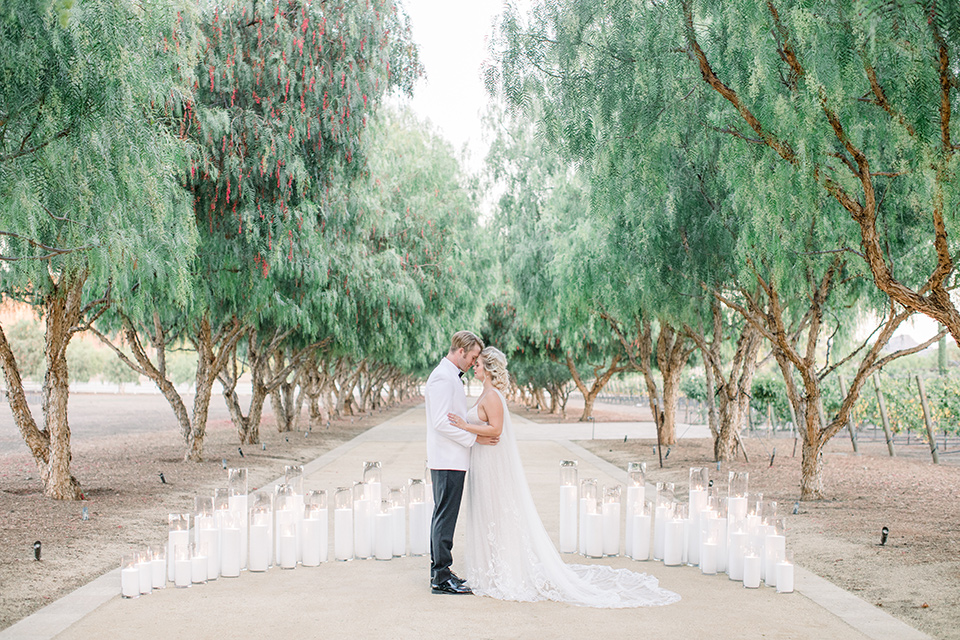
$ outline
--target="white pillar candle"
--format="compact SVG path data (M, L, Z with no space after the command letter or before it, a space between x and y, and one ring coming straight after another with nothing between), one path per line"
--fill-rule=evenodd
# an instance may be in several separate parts
M716 525L711 525L716 527L716 539L718 543L717 568L718 573L727 571L728 567L728 522L727 518L718 518L716 520Z
M316 516L319 521L318 527L319 529L319 560L321 563L329 561L329 522L328 509L325 508L316 510Z
M246 569L248 560L248 526L249 522L248 495L234 495L229 497L229 509L240 517L239 527L240 537L238 551L240 560L240 569Z
M602 557L603 553L603 515L594 511L586 514L586 556L596 558Z
M336 560L343 561L347 561L353 559L353 544L354 540L353 529L353 510L348 508L336 508L335 513L334 534L335 556Z
M686 525L686 521L678 519L670 519L665 522L663 563L667 566L677 566L682 564L682 558L684 539L684 532Z
M746 530L748 534L756 532L761 525L762 521L761 517L758 515L747 515L746 520Z
M371 529L373 525L372 512L372 505L369 499L363 498L354 501L354 555L358 558L368 558L372 555L371 540Z
M207 579L208 557L203 554L193 555L191 559L191 582L194 584L198 584L205 583Z
M750 554L743 557L743 581L744 587L751 588L758 588L760 584L761 559L758 555Z
M293 499L293 509L296 526L295 531L298 562L302 561L302 553L304 541L303 538L304 534L305 504L304 496L301 494L294 494Z
M395 505L390 508L390 512L392 520L392 530L393 534L392 553L394 557L401 557L405 555L406 551L406 508L401 505Z
M776 569L777 565L783 561L785 556L785 536L773 533L769 534L765 536L764 545L765 581L768 586L774 587L778 586L778 573Z
M655 513L654 528L654 535L653 556L655 560L662 560L664 556L664 545L666 525L669 520L670 507L665 506L658 506Z
M194 543L198 545L202 544L201 533L203 529L211 528L214 524L215 517L212 515L207 515L197 514L194 519L194 525L193 529L194 533Z
M703 550L702 544L710 539L710 533L711 521L717 517L716 512L710 509L701 509L696 535L699 558L702 558Z
M168 581L175 581L175 563L176 561L174 552L176 547L181 545L185 547L189 544L189 530L170 530L168 537L168 547L167 551L168 565Z
M792 593L794 590L794 564L782 561L777 563L775 568L776 580L776 591L779 593Z
M188 549L178 546L175 549L175 576L174 583L177 588L183 588L191 586L192 582L192 564ZM177 551L183 549L178 554Z
M649 559L650 547L651 519L649 515L643 514L636 514L630 519L633 523L632 528L632 535L633 539L631 548L632 552L631 557L635 560L645 560Z
M321 520L318 516L303 519L303 530L301 556L301 561L304 566L319 566L321 559Z
M165 558L155 558L151 561L152 573L152 588L157 589L164 588L166 581L166 562Z
M374 555L377 560L390 560L393 556L392 550L393 546L393 518L389 512L377 512L374 517L375 540L376 546Z
M409 504L410 514L410 551L411 555L418 556L424 555L429 552L429 526L427 518L425 517L427 510L427 503L413 502Z
M296 539L297 521L297 517L295 511L291 508L285 508L274 511L276 537L274 541L274 552L277 559L277 564L279 564L280 552L280 547L279 532L282 528L286 528L293 532L292 534Z
M365 490L365 494L370 503L370 525L368 529L369 541L369 557L375 557L377 541L376 539L377 533L374 516L379 512L382 498L381 495L381 483L377 482L371 482L366 485ZM392 537L392 528L390 534Z
M742 581L744 568L743 564L744 554L744 549L747 539L747 533L738 532L731 532L729 536L728 558L727 565L727 572L730 579L736 581Z
M220 552L221 568L220 575L224 577L239 577L241 568L240 563L241 529L233 523L229 523L221 529L221 539Z
M139 580L139 590L140 594L150 594L152 591L152 562L147 558L146 560L141 560L137 565Z
M691 537L691 522L689 518L682 520L683 526L682 530L681 561L682 564L689 564L689 548L690 544L689 541Z
M691 565L695 565L699 564L700 541L700 528L699 524L702 510L706 507L708 494L706 490L698 489L689 489L689 508L690 532L688 536L687 553L687 563Z
M578 512L577 497L578 491L576 486L568 485L562 485L560 489L559 530L559 549L561 553L573 553L577 551L577 518Z
M590 511L589 502L591 501L587 498L580 498L579 519L579 533L578 552L582 555L587 555L586 549L587 529L587 515Z
M768 526L760 524L756 526L748 535L748 548L755 549L757 554L761 561L761 581L765 580L765 539L767 534Z
M279 543L278 550L278 563L282 569L295 569L297 562L297 547L296 524L295 522L289 525L278 526L278 539Z
M140 581L140 571L136 563L121 569L121 595L125 598L135 598L139 597L140 593L139 585Z
M201 529L200 542L201 545L206 545L207 553L207 580L215 580L219 577L220 567L220 532L219 528L215 526L215 522L211 521L210 528Z
M609 556L614 556L619 555L620 547L620 504L617 502L605 502L602 504L603 550L604 555Z
M627 489L626 500L625 545L625 555L634 558L633 548L634 534L633 536L634 516L634 512L638 509L637 504L642 505L645 498L645 488L641 486L628 485Z
M715 575L717 572L717 563L718 545L716 542L708 541L701 545L700 567L703 574L710 575Z
M255 572L262 572L267 571L269 567L270 551L270 528L268 524L264 523L254 523L250 524L249 543L248 570Z

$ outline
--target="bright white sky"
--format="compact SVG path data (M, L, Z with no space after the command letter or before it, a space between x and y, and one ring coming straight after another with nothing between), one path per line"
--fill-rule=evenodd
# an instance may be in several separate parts
M431 121L459 154L466 144L468 151L467 169L473 173L480 168L488 146L481 138L481 116L487 103L487 96L481 73L482 63L488 58L487 47L495 16L499 14L503 6L503 0L406 0L402 3L411 19L414 41L419 45L420 57L428 76L419 83L410 105L420 117Z

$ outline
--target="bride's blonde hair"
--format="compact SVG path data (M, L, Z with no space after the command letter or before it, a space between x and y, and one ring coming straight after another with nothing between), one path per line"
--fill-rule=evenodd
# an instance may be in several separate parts
M498 349L492 346L489 346L482 350L479 357L483 365L484 369L491 377L491 381L494 387L498 389L503 393L507 393L509 385L509 375L507 371L507 361L505 355Z

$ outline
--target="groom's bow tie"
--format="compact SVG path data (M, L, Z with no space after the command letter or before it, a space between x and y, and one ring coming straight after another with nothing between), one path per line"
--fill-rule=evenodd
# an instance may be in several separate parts
M458 373L458 377L462 379L463 375L464 377L464 373L463 371L459 371Z

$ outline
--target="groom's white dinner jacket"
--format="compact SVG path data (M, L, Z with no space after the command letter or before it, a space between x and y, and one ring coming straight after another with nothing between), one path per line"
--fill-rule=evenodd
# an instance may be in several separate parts
M476 436L450 424L447 414L452 413L465 418L467 414L467 403L464 388L459 376L460 370L452 361L444 357L428 378L425 389L425 398L427 421L427 464L430 469L447 470L469 470L470 448L476 443Z

